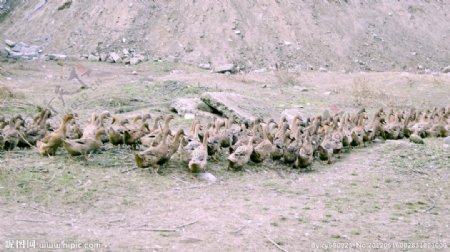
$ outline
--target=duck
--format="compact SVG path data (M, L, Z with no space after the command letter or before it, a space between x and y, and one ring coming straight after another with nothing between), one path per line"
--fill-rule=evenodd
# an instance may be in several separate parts
M183 129L178 129L169 145L169 147L168 154L170 159L177 151L182 141L182 139L184 139L185 134Z
M414 134L418 135L423 138L425 138L429 136L429 130L432 126L431 122L429 120L429 116L427 112L422 112L418 117L418 121L411 126L411 130L413 133Z
M73 120L68 124L67 128L66 137L68 139L78 139L82 138L83 134L83 132L81 129L80 125L74 120Z
M157 146L162 139L162 129L160 123L160 122L164 118L160 115L155 118L153 126L148 134L145 135L140 138L141 145L145 147Z
M4 138L3 133L1 128L0 131L0 150L3 150L4 148Z
M288 124L284 122L280 127L273 138L274 139L273 141L274 149L271 155L272 159L275 160L280 160L283 156L283 152L285 144L287 137L289 134L288 132L289 126Z
M235 132L231 129L231 124L229 119L225 117L224 122L224 126L222 130L218 133L218 137L221 149L222 148L229 148L236 140L236 136Z
M188 164L191 160L193 151L197 148L202 144L198 135L200 130L201 124L198 122L194 125L194 129L192 133L187 135L187 137L182 139L179 146L178 150L180 159L183 163Z
M110 127L108 130L108 134L109 142L114 145L121 145L125 144L125 140L124 133L126 129L124 125L128 123L128 119L120 119L115 116L112 117L112 122Z
M67 126L70 121L74 119L74 114L66 114L63 118L63 119L58 129L51 133L46 135L43 139L39 140L36 145L39 153L44 156L51 156L55 155L57 150L63 143L63 139L65 138L66 134Z
M403 117L401 113L400 112L394 113L394 111L391 111L389 115L389 119L384 128L386 139L395 140L403 138L403 129L404 125L402 122Z
M14 122L16 121L14 119L10 119L8 126L5 127L2 131L3 138L2 143L4 151L5 150L12 150L16 148L19 142L20 137L20 133L18 129L20 126L21 122L19 121Z
M203 143L198 146L192 151L191 158L188 164L189 171L193 173L204 172L206 169L208 158L208 144L209 132L205 132L205 133L203 137Z
M88 124L88 125L85 126L82 133L82 137L87 138L91 138L95 136L97 129L97 123L98 117L96 113L92 113L91 116L91 118Z
M244 123L243 122L240 126L240 130L237 135L238 137L237 141L232 145L229 148L229 153L231 153L233 152L240 146L247 144L248 142L249 137L253 135L254 133L250 130L248 128L246 124Z
M72 156L78 156L83 155L87 160L87 156L94 152L98 151L103 143L102 144L101 137L106 134L105 128L97 131L94 137L89 137L78 139L63 139L63 146L66 151Z
M323 140L319 146L318 147L318 151L319 159L328 163L326 164L330 164L333 162L333 158L335 143L332 137L332 134L326 134Z
M124 131L124 140L125 144L129 145L135 148L136 148L139 143L140 145L140 139L150 131L150 130L147 123L145 122L139 127L141 128L136 128L128 129Z
M272 143L269 139L269 127L270 126L266 125L263 129L263 140L255 146L250 158L254 163L260 163L262 162L268 158L270 158L274 150L274 147Z
M338 127L338 123L334 121L330 135L331 134L332 141L334 142L333 150L333 154L336 154L339 159L340 157L340 155L344 147L344 144L343 144L345 136L342 129Z
M219 133L223 125L224 125L223 122L215 117L213 122L210 128L209 128L207 132L209 133L208 140L208 153L214 161L217 161L217 154L219 153L221 145L221 137L223 137Z
M384 116L384 112L382 108L380 108L375 114L371 123L370 126L367 126L366 130L368 134L368 137L371 142L377 139L384 140L386 139L384 128L385 121ZM405 134L408 135L408 133Z
M166 129L163 132L162 141L156 146L152 146L143 151L134 154L135 160L138 167L143 168L152 167L152 172L156 174L159 170L161 166L168 162L170 158L168 154L169 154L169 146L167 140L170 130Z
M440 115L435 115L434 118L434 120L430 129L428 130L427 131L427 135L434 137L447 137L449 133L447 125L447 118L445 115L439 116Z
M0 116L0 130L4 128L8 125L8 122L6 121L4 116Z
M295 138L291 142L290 139L287 134L286 134L284 142L283 155L283 162L289 165L293 165L296 161L297 159L297 155L301 145L302 145L302 142L300 138L300 131L298 128L296 134L293 138Z
M290 138L293 139L297 137L298 137L297 132L299 132L301 124L301 116L299 115L295 115L292 121L292 123L290 127Z
M253 150L253 136L251 136L248 141L248 144L239 146L234 152L229 155L227 159L228 161L228 170L233 170L240 169L249 162L251 154L252 154Z
M89 124L84 127L81 139L90 138L95 138L96 133L100 130L105 130L104 125L104 120L111 117L111 113L108 111L103 111L103 112L98 115L98 117L94 112L91 116L91 119ZM102 139L102 143L103 141L107 142L106 135L104 135L106 139Z
M352 128L351 133L351 140L350 145L354 147L365 145L364 137L366 133L365 130L364 121L367 117L362 113L355 118L355 122L356 126Z
M302 145L299 150L298 155L296 166L297 167L301 169L311 169L312 163L314 159L314 151L313 147L309 133L305 133Z

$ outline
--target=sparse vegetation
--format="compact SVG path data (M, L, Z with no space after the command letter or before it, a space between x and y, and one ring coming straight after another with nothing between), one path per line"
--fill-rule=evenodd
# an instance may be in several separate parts
M222 237L243 245L234 238L238 235L254 240L258 250L273 249L275 245L264 238L267 234L277 245L294 252L308 240L320 241L325 240L371 242L374 233L387 240L391 238L385 234L386 229L396 233L395 238L425 241L431 241L445 230L445 210L448 187L446 163L448 156L438 139L427 139L424 146L412 145L404 140L355 149L332 165L314 164L313 172L301 172L273 162L249 166L246 171L231 173L224 169L225 155L219 155L218 162L210 162L207 169L218 178L219 182L209 185L189 176L176 156L158 176L153 176L145 169L134 170L133 149L107 146L98 154L93 154L88 160L59 154L50 159L41 157L33 150L20 150L0 153L0 194L5 228L29 228L30 222L15 219L54 222L58 229L43 224L40 232L30 231L30 235L45 239L65 240L68 236L81 241L95 240L112 248L127 249L131 246L135 249L150 248L156 243L164 248L174 245L184 248L191 246L195 249L214 249L215 234L219 232ZM333 103L339 108L348 107L347 99L354 106L353 94L344 91L353 89L353 79L361 78L366 83L357 88L359 97L367 88L372 97L361 101L371 107L376 107L384 96L370 89L384 80L381 74L359 74L329 78L334 73L327 73L319 77L307 74L296 76L297 81L310 85L307 92L301 92L288 84L283 86L283 93L269 86L276 76L267 73L269 85L265 89L259 79L252 75L242 79L243 85L230 85L228 76L216 76L213 83L209 73L203 72L178 77L144 64L140 66L154 76L150 82L147 77L122 75L121 69L97 63L96 67L119 73L112 81L106 73L103 82L93 93L91 89L83 90L85 99L74 108L84 119L92 112L102 111L139 113L145 111L164 110L174 97L197 97L207 90L246 92L266 102L283 103L288 107L305 102L304 112L321 111ZM33 76L23 79L17 76L17 83L7 83L20 86L26 100L37 104L54 96L53 87L59 80L42 80L36 77L41 74L32 63L27 63L20 69L6 69L10 71L23 71ZM414 99L418 93L405 93L415 105L419 105L430 96L435 96L437 105L444 97L439 90L426 89L421 100ZM408 84L391 74L387 80L400 84L389 90L389 95L409 92ZM436 227L425 237L422 229L408 223L413 218ZM174 232L143 231L138 229L167 229L195 221L199 221ZM416 81L415 88L433 86L433 78L420 76L421 81ZM82 92L65 97L67 105L81 98ZM174 124L189 127L191 120L175 119ZM129 240L135 240L135 236L147 236L140 244L132 245ZM107 235L93 237L83 231L87 229ZM50 104L60 112L62 105L57 99ZM448 83L448 78L442 77L442 84L435 87L442 90ZM377 217L393 221L390 225L376 221ZM27 86L29 78L37 79L33 86ZM61 71L55 69L48 63L46 71ZM355 219L373 221L361 221L357 226L352 226ZM322 93L335 89L340 91L326 95ZM93 72L92 80L102 75ZM324 88L315 84L325 82ZM232 78L234 82L241 82L239 78ZM337 84L344 77L343 85ZM387 90L382 84L380 90ZM117 233L124 239L117 239Z

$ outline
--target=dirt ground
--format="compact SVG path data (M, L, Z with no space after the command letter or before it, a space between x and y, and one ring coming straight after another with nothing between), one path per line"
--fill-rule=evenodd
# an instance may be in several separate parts
M209 162L209 171L218 178L218 182L211 184L197 180L174 158L160 175L153 175L147 170L124 171L135 167L131 150L107 145L102 153L94 155L87 161L70 157L63 151L53 158L42 158L34 149L0 152L0 241L17 240L36 240L36 244L62 241L101 245L93 250L190 251L276 251L281 248L290 251L310 251L312 247L337 242L368 243L420 242L449 244L450 190L450 149L443 148L441 139L425 139L425 145L415 145L405 140L390 141L352 150L330 166L315 161L312 172L301 172L270 160L260 165L249 165L244 172L227 172L224 155L219 156L219 162ZM80 114L80 123L87 123L89 114L105 110L126 115L147 111L154 113L169 113L171 101L176 97L196 97L207 91L237 92L251 96L273 105L279 111L295 107L306 114L320 113L324 109L353 111L365 106L370 112L380 107L394 108L447 106L450 100L450 75L421 75L399 72L345 74L341 73L294 72L284 71L230 75L215 74L186 65L160 62L149 62L133 67L96 63L66 62L60 63L36 61L3 65L0 69L0 86L8 88L14 96L2 96L1 110L4 115L35 113L34 106L50 104L60 117L64 112L75 111ZM91 74L80 77L89 88L79 91L80 83L68 79L73 66L79 73L91 68ZM191 122L178 116L173 124L177 127L187 126ZM55 90L65 92L61 97Z

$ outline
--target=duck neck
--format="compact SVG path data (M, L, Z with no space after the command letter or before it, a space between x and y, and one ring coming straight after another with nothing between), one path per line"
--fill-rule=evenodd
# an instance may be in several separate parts
M209 134L210 133L206 132L203 138L203 143L202 143L205 148L207 148L208 141L209 135Z
M174 118L170 117L167 117L164 121L163 129L166 130L170 129L169 128L169 125L170 121Z
M152 131L156 131L158 129L159 125L160 117L156 117L158 118L155 118L154 125L153 123Z
M177 146L179 145L181 141L181 137L183 133L183 130L178 130L176 134L173 141L173 146Z

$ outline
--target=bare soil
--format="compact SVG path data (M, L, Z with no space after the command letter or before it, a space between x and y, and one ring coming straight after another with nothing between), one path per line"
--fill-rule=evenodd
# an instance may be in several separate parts
M423 71L427 69L438 71L449 65L450 51L450 3L446 1L423 1L419 0L399 1L384 0L380 1L349 1L339 0L317 1L242 1L238 0L222 1L205 0L201 1L131 1L113 0L98 2L82 0L73 1L69 8L59 9L64 1L16 0L12 11L0 24L0 40L9 39L44 46L44 53L61 53L75 56L99 52L120 52L124 49L132 49L154 59L198 64L210 62L213 66L228 63L234 63L245 69L272 68L276 66L303 70L324 68L334 71Z
M227 172L223 154L218 162L209 162L209 171L218 178L218 183L210 184L197 180L174 158L160 175L153 175L147 170L124 171L135 167L131 150L106 145L102 153L93 155L88 161L70 157L63 151L53 158L42 158L34 149L0 152L0 241L23 239L51 242L70 241L102 244L102 250L209 251L277 251L275 244L289 251L310 251L313 244L340 242L444 242L449 244L450 190L450 149L442 148L442 139L425 139L425 145L416 145L404 140L386 142L352 150L330 166L315 161L312 172L300 172L277 162L268 161L260 165L249 165L244 172ZM51 104L59 119L64 112L75 111L80 114L80 123L87 123L89 113L107 110L124 116L145 111L156 113L169 113L169 104L175 97L198 97L205 91L234 92L251 96L273 106L278 112L288 108L297 108L307 114L321 113L324 109L353 111L365 106L370 112L381 106L399 108L414 106L420 108L449 105L450 97L450 75L422 75L400 72L343 74L339 73L289 72L283 71L229 75L214 74L182 64L150 62L133 67L96 63L67 62L57 63L36 61L1 65L0 86L8 88L14 95L3 98L0 106L4 115L35 113L35 105ZM80 83L68 79L72 67L93 69L91 75L80 77L89 88L80 91ZM177 116L174 127L185 127L191 122ZM67 92L60 97L54 90Z

